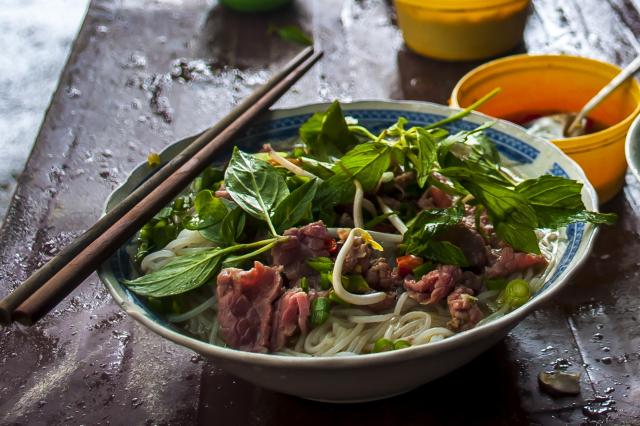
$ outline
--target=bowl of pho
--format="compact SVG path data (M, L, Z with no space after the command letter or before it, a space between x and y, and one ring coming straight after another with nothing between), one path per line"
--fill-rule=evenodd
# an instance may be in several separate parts
M157 334L206 356L228 371L259 386L310 399L339 402L374 400L405 392L444 375L467 362L503 338L517 323L560 290L589 253L597 228L615 221L615 216L597 212L597 196L579 166L550 143L527 134L521 127L480 114L422 102L367 101L350 103L318 104L273 112L247 130L177 198L164 208L99 269L99 276L125 312ZM146 163L139 165L106 202L107 211L155 171ZM175 143L160 154L161 162L168 161L194 137Z

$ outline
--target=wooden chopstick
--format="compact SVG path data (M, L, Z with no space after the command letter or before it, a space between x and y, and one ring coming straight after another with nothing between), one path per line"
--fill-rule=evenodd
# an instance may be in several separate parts
M232 112L232 118L225 117L223 121L201 135L198 139L200 149L191 148L195 142L178 156L182 158L173 164L173 170L163 172L162 179L153 179L152 184L148 182L144 185L146 193L142 192L124 207L116 206L118 216L111 215L112 224L99 227L102 232L90 230L81 237L82 243L60 253L56 258L64 254L63 260L57 260L54 266L40 273L35 282L42 285L31 284L30 289L35 289L10 314L9 320L15 320L26 325L32 325L53 308L163 207L182 191L202 170L212 162L217 152L260 114L267 109L276 101L322 56L322 52L317 52L310 56L306 49L283 70L288 72L268 90L259 92L261 96L252 96L241 104L245 109L238 111L240 106ZM300 63L300 59L307 59Z
M121 217L189 159L258 100L281 81L314 52L312 47L308 47L299 53L265 84L259 88L241 102L228 114L213 126L205 131L169 162L157 171L146 181L117 205L102 217L90 228L35 272L17 288L0 301L0 323L6 325L12 321L11 315L13 311L91 242L103 233Z

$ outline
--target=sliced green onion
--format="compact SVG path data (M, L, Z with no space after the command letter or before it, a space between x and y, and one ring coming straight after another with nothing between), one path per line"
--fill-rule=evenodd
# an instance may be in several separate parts
M411 347L411 345L408 341L404 340L398 340L393 343L394 350L396 350Z
M345 306L349 306L350 304L342 299L332 290L329 293L328 297L331 302Z
M309 286L307 277L302 277L299 282L300 288L306 293L310 292L309 291Z
M363 276L359 274L351 274L349 275L342 275L342 281L343 287L350 292L359 294L363 294L371 291L371 289Z
M376 341L374 345L373 350L374 353L385 352L394 350L394 343L389 340L384 338L381 338Z
M320 286L322 290L328 290L333 287L332 286L331 272L324 272L320 274Z
M432 270L436 268L434 263L430 261L427 261L412 270L412 274L413 274L416 280L420 280L423 276Z
M329 317L330 304L329 300L325 297L317 297L311 304L310 322L313 328L321 325L325 323Z
M307 260L306 263L307 265L316 271L321 273L324 272L330 272L333 270L334 264L333 260L327 257L316 257Z
M514 279L508 283L503 292L499 297L499 303L509 306L514 309L524 305L531 297L531 291L528 282L522 279Z

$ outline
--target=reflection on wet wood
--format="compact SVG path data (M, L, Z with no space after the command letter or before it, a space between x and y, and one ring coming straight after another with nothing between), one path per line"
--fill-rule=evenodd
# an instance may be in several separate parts
M71 424L211 423L230 424L381 424L470 423L485 424L610 422L634 423L640 415L639 294L637 283L640 264L640 185L630 175L624 191L603 208L621 214L620 224L602 231L590 260L552 305L527 318L501 343L451 375L391 400L367 404L330 406L272 393L231 377L193 353L158 338L121 313L94 276L37 327L25 330L15 327L0 331L0 365L5 377L0 385L0 422ZM94 0L13 201L0 238L1 296L97 218L107 195L147 153L208 126L295 53L297 47L265 34L268 23L295 23L310 32L325 51L325 59L277 105L283 107L318 101L382 98L428 100L445 103L456 80L479 63L443 63L416 56L403 45L389 2L381 0L297 0L291 9L262 18L230 12L203 0L176 2ZM631 0L534 0L523 44L516 52L562 52L585 55L625 64L635 57L640 18ZM580 396L554 399L538 391L537 373L561 364L582 373Z

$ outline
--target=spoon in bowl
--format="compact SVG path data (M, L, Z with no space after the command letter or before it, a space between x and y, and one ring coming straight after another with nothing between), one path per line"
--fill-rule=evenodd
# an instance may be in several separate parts
M542 117L530 121L524 124L529 133L540 136L555 139L580 136L586 134L587 114L600 103L625 81L640 69L640 56L638 56L618 74L592 98L586 103L579 113L560 113Z

